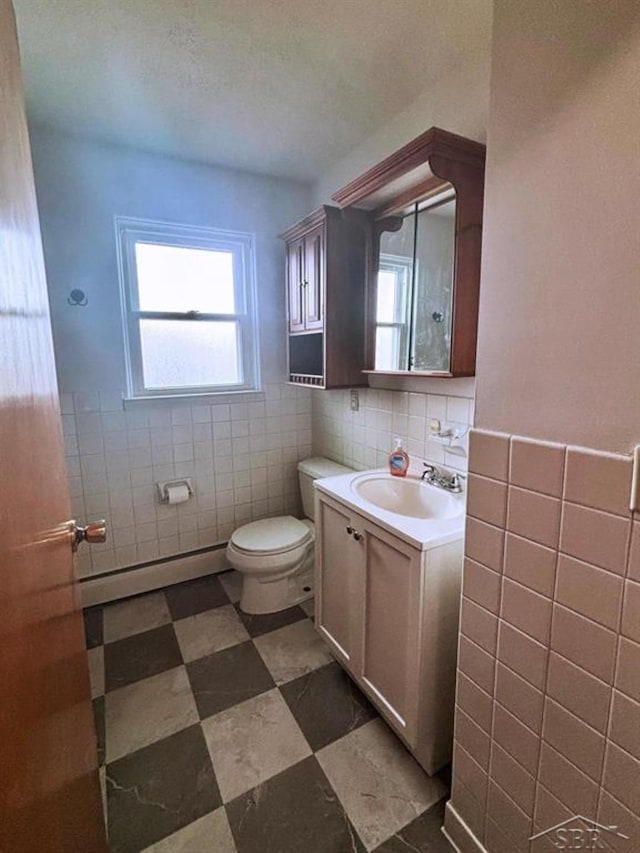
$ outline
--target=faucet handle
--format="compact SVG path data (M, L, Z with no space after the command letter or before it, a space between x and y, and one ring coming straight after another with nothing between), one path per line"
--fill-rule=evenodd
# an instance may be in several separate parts
M463 474L455 472L451 477L451 485L452 489L457 490L461 490L461 481L466 480L467 476Z
M425 480L428 475L433 475L437 474L437 470L435 466L427 462L423 462L424 470L421 476L421 480Z

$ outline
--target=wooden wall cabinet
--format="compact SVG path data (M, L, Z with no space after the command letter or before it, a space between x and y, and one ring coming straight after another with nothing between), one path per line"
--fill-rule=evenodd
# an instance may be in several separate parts
M451 377L475 375L475 366L480 275L485 147L479 143L434 127L404 146L335 193L333 198L341 208L368 214L372 221L368 239L365 371L373 373ZM376 333L384 325L377 316L379 270L386 267L387 274L394 265L407 281L408 297L398 301L394 318L385 318L385 346L376 348ZM445 210L451 218L451 235L447 242L445 264L426 235L426 222L441 220ZM391 232L408 231L414 233L399 250L402 241ZM397 341L390 342L391 328L397 329ZM406 227L412 217L416 228ZM420 244L428 247L420 257ZM421 221L424 240L419 239Z
M326 389L366 384L362 372L365 356L365 272L366 234L360 224L345 217L337 208L324 205L280 235L286 244L286 280L288 343L288 378L291 383Z
M323 329L324 320L325 240L326 227L322 223L307 233L287 244L287 289L289 310L288 315L289 333L295 333Z
M333 653L428 773L433 774L451 760L454 706L456 654L462 549L462 540L426 550L418 550L327 495L316 492L316 532L315 625Z

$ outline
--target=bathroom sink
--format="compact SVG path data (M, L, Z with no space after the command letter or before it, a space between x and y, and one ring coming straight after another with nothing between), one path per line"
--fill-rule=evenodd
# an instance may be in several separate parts
M412 477L400 478L381 472L371 472L355 478L351 484L352 491L361 499L381 509L404 516L420 519L447 519L456 517L463 512L463 504L458 497L439 488Z
M358 514L415 547L424 550L459 541L463 537L465 514L465 494L449 492L420 480L419 474L409 473L404 479L390 476L387 468L361 472L355 472L317 479L313 483L314 488Z

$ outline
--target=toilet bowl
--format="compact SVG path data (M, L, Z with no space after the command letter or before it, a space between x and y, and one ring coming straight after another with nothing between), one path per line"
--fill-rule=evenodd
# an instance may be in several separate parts
M241 610L251 614L264 614L277 612L299 603L313 596L314 552L315 533L312 519L314 515L314 496L313 481L318 478L347 473L351 470L323 457L314 457L298 463L299 482L305 519L300 520L288 515L251 522L236 529L229 540L226 553L229 564L242 575Z

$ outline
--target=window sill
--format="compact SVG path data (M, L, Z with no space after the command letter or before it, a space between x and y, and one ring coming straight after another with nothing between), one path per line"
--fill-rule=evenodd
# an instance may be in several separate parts
M236 391L232 391L197 393L173 394L161 395L127 396L123 397L123 406L125 410L138 408L142 406L163 406L169 404L181 405L214 404L222 405L231 403L248 402L260 402L266 399L265 391L261 389L244 389Z

